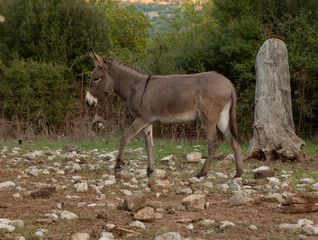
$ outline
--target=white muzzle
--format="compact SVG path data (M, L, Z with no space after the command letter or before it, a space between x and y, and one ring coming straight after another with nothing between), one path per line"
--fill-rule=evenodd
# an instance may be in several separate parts
M85 100L88 106L90 107L94 107L96 106L98 102L97 98L93 96L90 92L87 92L85 98Z

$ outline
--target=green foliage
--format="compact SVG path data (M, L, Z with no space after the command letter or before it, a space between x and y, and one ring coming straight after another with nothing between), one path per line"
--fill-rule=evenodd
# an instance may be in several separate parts
M156 36L149 47L149 53L148 66L152 72L161 74L170 73L190 73L202 71L216 70L229 78L234 84L237 90L239 100L238 104L239 124L244 136L252 135L255 83L255 59L260 46L269 37L280 37L286 42L289 52L294 118L298 132L310 137L317 127L318 101L318 40L318 27L317 23L318 13L318 1L283 0L278 2L273 0L258 1L248 0L241 1L229 0L210 0L205 3L200 11L194 6L190 4L183 6L179 12L170 18L170 32L163 33Z
M78 64L86 55L87 49L92 48L102 52L106 52L110 46L105 13L99 8L97 3L83 0L70 0L66 1L60 0L49 1L35 0L0 0L0 10L4 15L6 19L4 23L0 24L0 58L8 62L16 55L26 58L31 58L46 61L60 63L75 67L78 72L82 71L83 65Z
M149 37L149 33L150 23L147 17L143 13L139 11L132 5L120 5L116 2L112 0L105 0L100 3L106 14L106 19L108 24L108 28L111 38L112 46L112 50L111 55L116 58L116 59L129 64L136 63L138 60L143 58L145 54L145 46Z
M63 121L65 116L72 106L72 97L73 87L66 77L68 72L65 66L61 65L20 59L16 58L9 67L4 67L1 77L0 94L0 100L2 104L2 110L8 119L13 119L17 118L24 121L31 121L35 123L44 119L50 124L61 124Z

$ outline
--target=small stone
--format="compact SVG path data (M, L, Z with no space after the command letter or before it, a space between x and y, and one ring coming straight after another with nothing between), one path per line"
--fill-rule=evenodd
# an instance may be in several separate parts
M210 227L214 225L215 225L216 221L215 220L205 219L203 220L201 220L198 224L201 226L206 227Z
M131 195L124 198L124 207L125 209L130 211L134 210L138 210L144 207L146 203L146 196L141 192L136 192Z
M306 233L307 235L312 236L318 236L318 227L311 225L307 224L309 225L306 225L302 227L302 231Z
M44 237L44 235L48 233L48 230L46 229L41 228L39 229L35 232L35 236L40 238L43 237Z
M0 222L0 231L12 232L15 231L15 227L11 225L3 223Z
M129 196L133 195L132 194L132 192L131 191L126 189L122 189L121 191L124 195Z
M280 186L280 184L281 184L279 179L274 177L268 177L267 180L268 180L268 184L272 187L276 186Z
M188 195L193 193L192 189L189 187L187 187L180 190L181 195L182 194Z
M204 210L205 206L205 195L201 194L192 194L184 198L181 202L186 208L190 211Z
M249 202L253 201L253 200L250 195L249 192L245 191L239 191L235 193L229 200L229 204L232 206L236 206L243 205Z
M71 240L89 240L90 238L90 234L86 233L78 232L80 233L76 233L71 236Z
M88 185L86 181L81 181L81 182L74 184L74 188L75 188L77 192L84 192L88 191Z
M114 239L114 235L110 232L102 232L101 235L102 236L98 239L101 240L113 240Z
M137 220L129 224L129 227L134 227L138 228L145 229L146 227L143 222Z
M302 227L306 225L313 225L313 221L308 219L299 219L297 225L300 227Z
M162 178L166 176L166 171L161 169L155 169L154 174L153 172L154 177L158 178Z
M222 230L224 230L226 228L235 226L235 224L229 221L222 221L220 227L218 227Z
M38 169L35 167L31 167L27 169L26 172L27 174L33 176L38 177L39 175L39 171L40 173L39 169Z
M228 175L224 174L220 172L215 172L215 176L218 178L223 179L228 179Z
M70 220L78 218L78 216L76 214L69 211L64 210L60 212L60 216L62 220Z
M262 199L264 199L264 200L268 202L272 202L283 203L284 201L283 197L278 193L270 193Z
M107 230L110 231L111 231L116 228L116 225L111 223L107 223L106 226ZM105 217L104 219L106 219Z
M223 184L221 184L217 185L217 189L218 189L223 192L227 192L227 191L229 188L230 187L229 184L225 183Z
M291 186L290 185L286 183L282 183L281 187L281 191L284 192L291 192L293 190Z
M188 230L193 230L194 229L194 225L192 223L186 226L187 231Z
M141 209L137 212L134 214L134 219L142 221L153 221L155 218L155 212L153 208L151 207L146 207L142 209Z
M310 184L315 182L316 181L312 178L303 178L299 180L300 182L300 184L305 184L303 183L307 184Z
M117 172L116 171L115 176L117 180L130 181L133 177L133 175L129 172L126 170L122 170Z
M8 189L13 188L17 187L15 186L17 185L13 182L11 181L8 181L0 183L0 190Z
M255 179L259 179L271 177L274 177L275 173L272 169L266 166L262 166L253 170L254 176Z
M186 154L186 161L189 163L199 163L202 158L202 153L198 152L193 152Z
M313 189L311 190L318 191L318 182L311 185L313 186L311 188Z
M183 240L182 236L179 233L175 232L170 232L163 234L155 237L155 240Z
M298 224L294 224L282 223L284 224L280 224L279 227L280 229L291 230L295 230L299 229L299 228Z
M178 223L191 223L193 220L190 218L180 218L182 219L178 219L177 222Z
M163 219L163 215L161 213L155 212L155 219Z
M258 230L258 227L254 225L250 225L248 228L251 230Z

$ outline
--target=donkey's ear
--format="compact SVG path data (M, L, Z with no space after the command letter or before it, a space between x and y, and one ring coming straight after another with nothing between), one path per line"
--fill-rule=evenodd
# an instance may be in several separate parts
M95 64L95 66L99 66L106 69L106 64L101 56L100 56L91 49L89 49L88 52L88 54L94 62Z

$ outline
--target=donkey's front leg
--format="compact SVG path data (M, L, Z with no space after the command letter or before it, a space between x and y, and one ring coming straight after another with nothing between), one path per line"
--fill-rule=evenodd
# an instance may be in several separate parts
M150 176L153 172L154 168L153 167L153 141L152 128L152 124L151 124L143 130L145 139L146 150L147 154L147 164L148 162L147 169L147 176L150 177Z
M114 169L116 173L116 171L120 171L125 162L124 161L124 151L126 146L132 139L135 136L144 128L150 123L146 123L143 119L139 118L136 118L130 127L130 128L125 131L125 133L121 139L120 144L120 146Z

